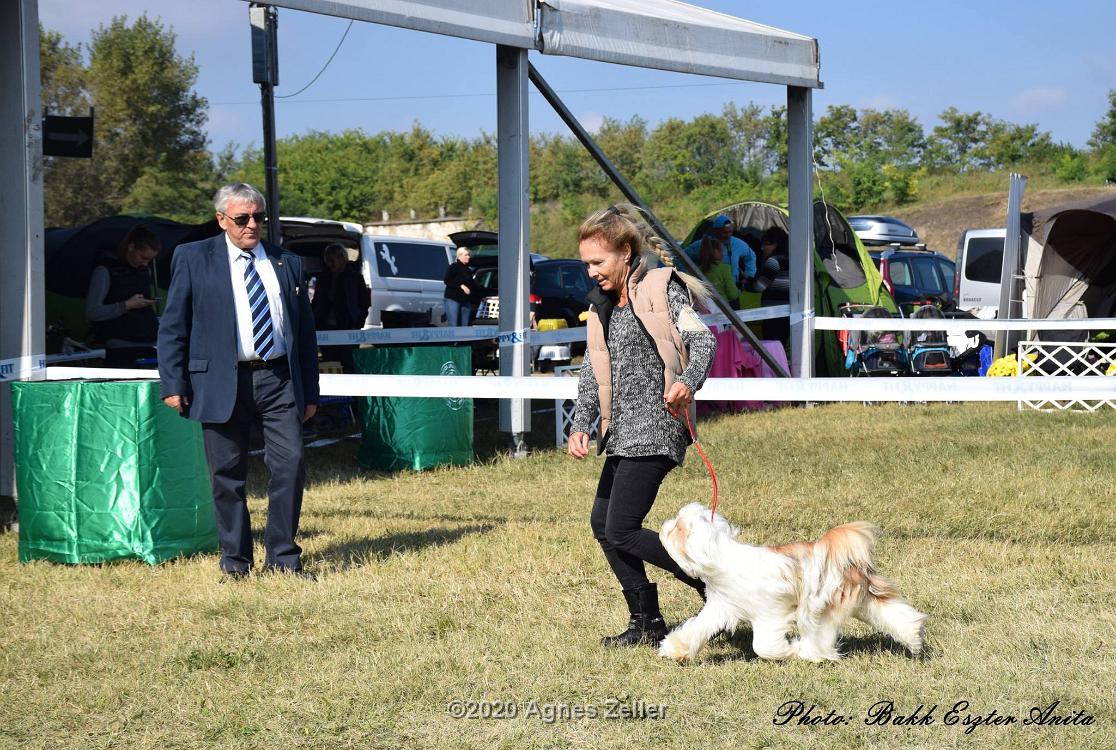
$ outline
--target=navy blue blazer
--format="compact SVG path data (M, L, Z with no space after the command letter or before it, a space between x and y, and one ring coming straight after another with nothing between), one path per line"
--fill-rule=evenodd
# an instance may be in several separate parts
M190 402L183 415L201 422L226 422L232 417L237 387L237 342L236 317L229 260L225 233L215 237L178 246L171 261L171 276L166 307L160 321L158 337L158 358L162 397L184 394ZM306 404L318 404L319 386L315 327L299 256L265 243L263 247L275 271L284 305L287 324L284 337L298 412L301 418Z

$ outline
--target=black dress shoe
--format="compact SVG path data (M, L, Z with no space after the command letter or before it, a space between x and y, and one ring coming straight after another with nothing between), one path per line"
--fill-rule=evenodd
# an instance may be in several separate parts
M251 572L249 568L244 570L223 571L219 582L226 583L242 581L248 578Z
M294 569L277 566L265 566L262 570L263 573L268 574L282 575L295 577L310 581L317 581L317 575L303 568Z

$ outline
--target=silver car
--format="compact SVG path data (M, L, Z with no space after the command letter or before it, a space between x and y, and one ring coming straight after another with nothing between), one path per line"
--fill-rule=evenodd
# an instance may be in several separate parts
M848 222L864 245L885 245L895 243L902 245L914 245L920 242L918 235L909 225L897 218L879 215L860 215L848 217Z

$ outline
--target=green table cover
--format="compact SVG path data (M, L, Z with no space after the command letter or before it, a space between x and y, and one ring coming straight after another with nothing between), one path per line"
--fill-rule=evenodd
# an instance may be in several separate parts
M160 401L157 381L61 381L12 383L19 522L19 561L44 559L65 563L96 563L125 558L139 558L152 565L181 555L217 551L218 543L211 490L199 423L184 419Z
M444 464L465 465L473 461L473 399L430 398L365 397L362 444L358 456L358 464L364 468L386 471L408 469L421 470ZM471 373L471 349L466 346L382 346L355 350L354 360L358 370L366 374L429 375L454 375Z

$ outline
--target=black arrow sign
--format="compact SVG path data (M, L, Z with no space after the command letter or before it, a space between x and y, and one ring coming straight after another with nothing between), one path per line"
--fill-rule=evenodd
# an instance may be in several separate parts
M48 156L91 158L93 146L94 120L93 116L85 117L48 116L43 119L43 155Z

